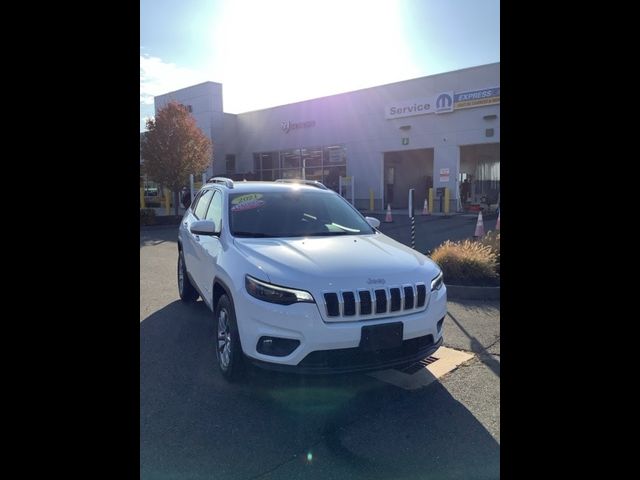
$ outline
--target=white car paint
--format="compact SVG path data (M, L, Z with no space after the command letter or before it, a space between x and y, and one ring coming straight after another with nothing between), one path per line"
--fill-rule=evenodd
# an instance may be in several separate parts
M214 282L219 281L226 287L234 305L243 352L248 358L274 364L296 366L309 352L359 347L363 326L403 321L403 340L429 335L438 343L443 334L437 323L446 315L446 288L444 284L437 290L430 291L430 282L440 274L440 268L427 257L377 231L371 234L318 237L264 238L234 238L229 230L229 194L296 188L318 191L316 187L267 182L236 182L232 189L223 184L207 184L202 189L213 189L223 196L222 223L219 236L197 235L190 232L189 227L198 220L190 207L185 214L179 228L179 242L185 253L186 268L203 299L211 310L216 309L212 299ZM387 313L344 316L341 304L340 316L332 317L328 315L324 297L325 292L359 291L366 288L373 294L375 288L385 288L387 296ZM310 292L316 303L275 304L258 299L248 293L245 287L246 274L266 283ZM389 288L399 287L404 297L403 286L426 285L426 301L422 307L407 310L389 311ZM261 354L255 348L261 335L299 340L300 344L291 354L281 357ZM338 195L328 190L326 195Z

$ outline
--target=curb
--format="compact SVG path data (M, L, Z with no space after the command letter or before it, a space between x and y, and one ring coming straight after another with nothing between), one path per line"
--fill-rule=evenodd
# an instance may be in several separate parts
M468 286L454 285L446 284L447 292L447 298L453 300L461 299L470 300L500 300L500 287L488 287Z

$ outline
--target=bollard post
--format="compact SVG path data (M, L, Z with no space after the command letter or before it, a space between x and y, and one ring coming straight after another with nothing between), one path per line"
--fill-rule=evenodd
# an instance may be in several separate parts
M414 203L415 189L409 189L409 214L411 221L411 248L415 250L415 222L414 207Z
M450 200L450 189L447 187L445 187L444 198L444 211L445 215L449 214Z

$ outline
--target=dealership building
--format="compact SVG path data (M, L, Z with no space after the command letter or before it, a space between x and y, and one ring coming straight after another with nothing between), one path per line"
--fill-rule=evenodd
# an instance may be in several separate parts
M432 188L432 211L445 211L445 198L449 202L448 211L457 211L483 203L498 204L500 189L500 63L484 65L240 114L224 113L222 84L206 82L155 97L156 112L170 101L176 101L186 106L195 118L199 127L214 143L213 161L206 174L250 179L271 180L282 178L301 178L321 181L334 190L339 190L360 209L369 209L372 197L375 210L407 208L409 188L415 189L415 205L421 209Z

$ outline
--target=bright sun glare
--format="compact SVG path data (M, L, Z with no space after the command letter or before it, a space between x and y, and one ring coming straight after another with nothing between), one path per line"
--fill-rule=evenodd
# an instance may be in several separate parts
M403 80L417 71L411 61L410 53L403 45L403 38L397 34L401 19L396 2L368 0L302 2L298 0L236 0L224 4L224 10L218 13L212 23L209 49L206 56L211 59L207 70L212 80L223 83L225 111L235 113L251 110L250 105L259 105L263 108L399 80L396 72L401 72ZM391 62L380 62L380 58L393 58Z

